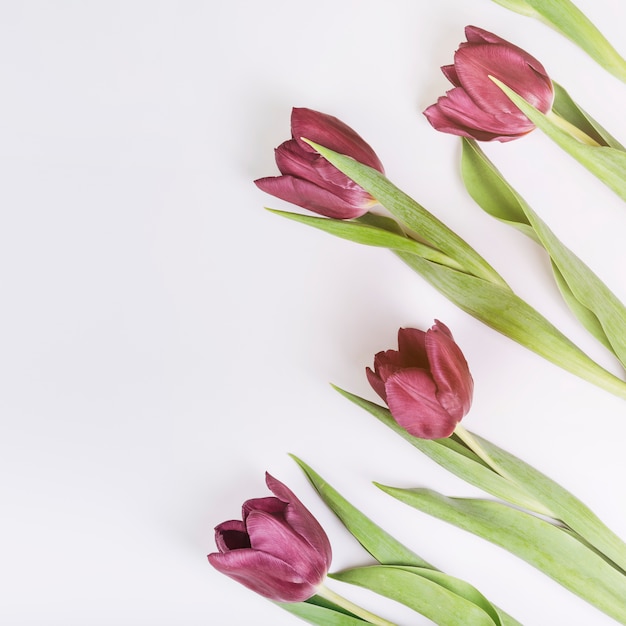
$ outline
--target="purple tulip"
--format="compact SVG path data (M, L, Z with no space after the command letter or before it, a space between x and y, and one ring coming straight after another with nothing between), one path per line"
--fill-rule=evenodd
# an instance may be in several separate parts
M462 352L455 342L449 329L439 321L435 321L434 326L425 332L417 329L403 328L398 331L398 350L389 350L377 353L374 359L374 372L368 367L366 371L369 382L378 395L386 402L395 421L411 435L426 439L436 439L450 436L458 423L470 409L473 391L473 380Z
M235 520L223 522L214 529L218 552L208 555L209 562L217 569L252 590L274 601L297 602L306 600L313 596L327 574L331 560L331 547L327 536L318 522L290 490L282 483L266 473L266 484L275 496L249 500L244 503L242 509L243 521Z
M467 42L461 43L454 57L454 65L442 66L442 72L455 87L423 112L435 130L483 141L497 140L503 143L520 137L535 129L533 124L490 79L490 75L498 79L543 113L550 111L554 97L552 82L541 63L522 49L489 32L473 26L467 26L465 30Z
M275 159L282 176L257 179L254 183L262 190L281 199L330 218L351 219L364 215L376 202L366 191L338 170L301 139L307 139L332 150L350 157L383 173L383 166L371 147L352 129L335 117L305 108L293 108L291 118L291 138L275 149Z

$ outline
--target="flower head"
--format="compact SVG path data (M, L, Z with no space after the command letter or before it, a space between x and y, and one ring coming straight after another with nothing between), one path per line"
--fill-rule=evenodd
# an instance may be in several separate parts
M470 409L473 391L473 380L462 352L455 342L449 329L438 320L427 332L404 327L398 331L398 350L389 350L377 353L374 359L374 370L366 369L368 379L373 388L387 404L392 415L398 424L413 436L428 439L444 438L450 436L458 423Z
M521 137L534 129L533 123L521 112L489 77L493 76L509 87L541 112L546 113L551 109L554 97L553 85L546 71L540 62L522 49L488 31L468 25L465 30L467 41L461 43L454 57L454 64L442 67L442 71L454 87L423 112L435 130L485 141L497 140L503 142Z
M257 179L255 183L260 189L277 197L327 217L339 219L351 219L364 215L375 202L371 195L338 170L306 143L303 138L350 157L383 173L383 166L371 147L352 129L335 117L305 108L293 108L291 116L291 139L281 144L275 151L276 162L282 176Z
M215 536L218 552L208 555L209 562L218 570L258 593L275 601L288 602L303 601L313 596L327 574L331 560L331 547L327 535L314 517L285 485L266 473L266 484L275 496L248 500L242 505L242 521L236 520L227 521L215 527Z

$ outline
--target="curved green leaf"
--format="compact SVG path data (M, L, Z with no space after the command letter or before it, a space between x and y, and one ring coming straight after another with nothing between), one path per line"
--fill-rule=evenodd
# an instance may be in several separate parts
M479 605L452 590L457 587L469 595L467 585L457 580L455 584L449 581L447 585L439 583L443 578L452 579L442 574L436 574L427 569L423 577L419 568L400 567L379 565L347 570L331 575L334 579L361 586L401 603L432 620L437 624L448 626L495 626L501 624L497 612L481 594L474 597L481 602ZM486 612L482 607L485 602L490 608L490 612ZM498 621L494 621L493 614Z
M304 602L290 603L284 603L276 602L276 604L285 610L310 623L320 626L363 626L369 623L358 617L348 613L342 608L318 596L314 597Z
M611 147L601 146L592 146L582 143L560 128L548 117L529 104L511 89L493 77L492 79L512 101L537 127L622 198L626 201L626 152Z
M545 23L575 43L600 65L622 81L626 82L626 62L610 43L586 16L569 0L493 0L498 4L524 15L534 17Z
M373 557L381 564L412 565L424 568L433 568L427 562L383 530L344 498L318 474L310 467L300 459L295 456L291 455L303 471L320 497L340 520L346 528Z
M626 576L564 529L532 515L497 502L475 499L449 498L431 490L421 489L409 490L377 485L384 491L395 498L415 508L460 527L502 547L526 561L593 605L620 622L626 625Z
M626 308L613 293L589 267L557 238L550 229L511 186L475 142L463 139L462 175L466 188L474 200L487 212L499 219L517 227L544 247L552 261L556 281L567 304L585 327L593 335L615 354L626 368Z

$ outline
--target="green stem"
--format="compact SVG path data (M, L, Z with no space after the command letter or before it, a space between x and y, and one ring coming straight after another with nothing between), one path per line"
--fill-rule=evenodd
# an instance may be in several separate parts
M596 141L581 130L576 126L558 115L552 110L546 114L546 117L561 129L581 143L595 147L600 147L601 145Z
M480 458L486 465L503 478L513 484L517 484L514 478L495 461L479 443L472 434L468 431L458 422L454 432L464 444ZM544 516L554 519L554 514L541 503L533 498L529 498L524 504L529 510Z
M372 624L379 626L397 626L396 624L378 616L353 603L322 584L317 590L317 595L330 601Z

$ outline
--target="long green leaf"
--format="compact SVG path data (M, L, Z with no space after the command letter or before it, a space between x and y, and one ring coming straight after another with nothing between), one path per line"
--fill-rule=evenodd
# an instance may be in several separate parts
M609 72L626 83L626 62L609 42L586 16L569 0L493 0L497 3L516 12L539 19L572 41L586 52L592 58Z
M337 580L361 586L399 602L430 619L437 624L448 626L495 626L501 624L498 613L480 593L470 593L467 584L457 580L453 582L450 577L427 570L424 576L419 568L384 566L380 565L346 570L332 576ZM447 583L441 584L444 578L450 579ZM489 606L488 613L483 606ZM464 594L473 598L468 600Z
M323 501L341 521L346 528L373 557L381 564L412 565L424 568L432 568L432 566L377 525L344 498L318 474L303 461L295 456L291 455L303 471L312 485Z
M324 599L315 596L305 602L289 603L283 603L277 602L276 604L285 610L310 623L320 626L363 626L369 623L356 616L349 614L343 609Z
M551 230L512 187L474 141L463 139L462 175L466 188L476 203L493 216L518 228L540 243L549 254L555 270L555 278L566 302L588 331L609 348L626 368L626 308L593 271L577 256L559 240Z
M344 239L360 244L391 249L415 254L425 259L451 267L459 270L463 269L461 265L445 254L429 246L414 240L404 235L369 224L352 221L318 217L289 212L267 209L272 213L307 225Z
M450 498L433 491L422 489L407 490L378 485L385 492L408 505L460 527L500 546L523 559L567 588L621 623L626 625L626 577L568 532L540 518L497 502L475 499Z
M376 170L360 163L351 158L311 142L307 142L337 168L362 187L403 224L425 241L457 262L466 272L506 287L504 279L466 242L418 203L394 185L382 174Z
M367 411L388 427L437 463L469 483L497 497L527 509L535 511L548 512L555 516L550 509L549 503L545 502L538 503L526 490L501 476L485 465L476 454L457 441L455 437L444 439L428 440L414 437L396 423L388 409L336 387L337 391L354 403Z
M399 257L460 308L472 316L562 368L622 398L626 398L626 383L596 363L576 346L534 308L509 290L465 274L425 261L414 255L398 252Z
M626 201L626 152L611 147L601 146L592 146L582 143L560 128L548 117L529 104L511 89L500 81L492 79L512 101L534 124L556 143L622 198Z
M559 84L553 81L553 85L555 92L555 96L553 104L553 111L559 116L563 118L589 136L600 144L620 150L625 150L624 146L586 112L576 104L567 91Z

